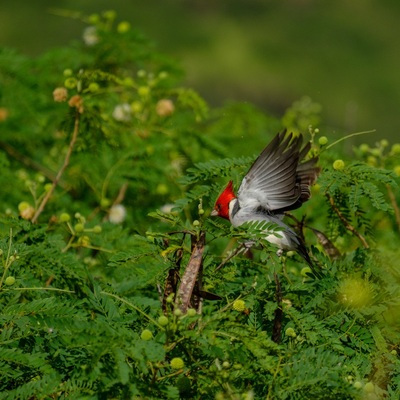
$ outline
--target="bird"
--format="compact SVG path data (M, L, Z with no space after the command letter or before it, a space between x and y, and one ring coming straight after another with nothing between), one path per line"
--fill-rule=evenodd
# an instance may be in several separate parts
M303 138L302 133L295 135L285 129L276 135L256 159L243 179L235 195L232 179L228 184L218 198L210 216L218 216L230 221L233 226L238 227L247 222L263 221L275 223L281 230L276 234L266 231L265 239L269 242L278 247L277 255L281 255L285 251L293 250L299 253L311 268L314 273L316 271L303 241L283 220L285 212L300 208L311 196L311 187L317 179L320 169L317 165L318 161L318 155L305 160L311 148L311 143L307 142L302 148Z

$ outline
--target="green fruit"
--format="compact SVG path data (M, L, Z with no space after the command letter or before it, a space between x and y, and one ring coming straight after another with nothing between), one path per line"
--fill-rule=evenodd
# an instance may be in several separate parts
M153 335L151 331L147 329L144 329L141 334L141 339L145 341L150 341L153 337Z
M396 143L392 145L391 152L394 154L400 154L400 143Z
M178 308L177 307L174 311L174 315L178 317L181 316L182 316L182 311Z
M70 77L65 80L64 85L67 89L72 89L76 87L77 86L77 82L76 78L72 77Z
M192 317L196 316L197 314L196 310L192 308L189 308L187 311L187 316Z
M102 227L99 225L97 225L93 227L93 232L96 233L101 233L102 231Z
M163 315L158 318L158 322L161 326L165 326L168 325L169 321L167 317Z
M364 154L368 153L368 152L370 148L368 144L364 143L365 144L361 144L359 147L360 151L362 151L360 152Z
M285 334L287 336L295 338L297 335L293 328L290 327L286 329Z
M169 189L167 185L163 183L161 183L157 186L156 191L156 193L162 195L166 195L169 191Z
M222 364L222 367L226 369L230 368L230 363L228 361L224 361Z
M364 391L368 393L373 393L375 391L375 387L373 383L371 382L367 382L364 387Z
M345 168L345 164L343 160L339 159L337 160L335 160L333 164L333 168L336 170L343 170Z
M23 201L18 204L18 210L21 212L25 211L27 209L32 206L28 203L29 202Z
M139 96L144 97L148 96L150 93L150 88L146 86L142 86L138 88L138 92Z
M242 300L238 299L233 302L233 306L232 306L235 311L242 312L246 309L245 304L246 303Z
M170 363L171 368L176 369L182 369L184 367L184 363L183 359L179 357L176 357L172 359Z
M74 226L74 230L79 233L79 232L83 232L84 230L84 225L82 223L78 223Z
M69 214L67 213L62 213L59 218L59 221L62 222L66 222L70 221L71 218Z
M12 286L15 282L16 281L15 277L12 276L8 276L5 280L5 284L8 286Z
M363 385L362 384L360 381L355 381L353 385L356 389L361 389Z
M201 223L197 220L194 220L193 222L193 226L199 226L200 224Z
M325 136L321 136L318 141L321 146L325 146L328 142L328 138Z
M129 22L125 21L121 21L118 25L117 27L117 31L120 33L124 33L129 31L131 27Z
M98 83L94 82L93 82L89 84L88 89L90 92L94 93L98 91L100 87Z

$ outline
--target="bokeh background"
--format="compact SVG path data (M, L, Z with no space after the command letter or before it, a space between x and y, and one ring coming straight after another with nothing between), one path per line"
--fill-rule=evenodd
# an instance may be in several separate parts
M396 141L400 138L400 2L396 0L371 1L367 0L288 0L284 1L252 0L112 0L57 0L21 0L3 2L0 8L0 37L2 46L16 48L20 53L36 56L51 48L63 46L81 38L84 24L78 20L60 16L59 9L84 12L90 14L112 9L117 11L119 19L126 20L155 42L158 50L177 59L185 72L184 84L194 88L214 106L218 106L229 100L253 103L263 110L280 117L288 106L303 96L309 96L312 100L321 104L326 134L340 134L375 129L378 133L362 137L361 141L372 142L383 137Z

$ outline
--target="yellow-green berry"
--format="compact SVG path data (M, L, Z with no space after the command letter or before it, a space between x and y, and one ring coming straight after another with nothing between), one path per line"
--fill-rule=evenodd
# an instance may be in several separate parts
M138 101L135 101L131 103L130 108L131 106L131 110L134 114L136 113L140 113L143 109L143 105L142 103Z
M203 211L205 210L201 208L200 210L199 208L199 215L203 215L205 211Z
M32 206L28 203L29 202L23 201L18 204L18 210L21 212L25 211L27 209Z
M295 338L297 335L293 328L291 327L290 327L286 329L285 334L287 336Z
M173 294L175 293L170 293L172 294L169 294L166 300L167 303L173 303L175 295Z
M77 84L77 80L73 77L70 77L65 80L64 85L67 89L71 89L75 88Z
M196 316L197 314L196 310L192 308L189 308L187 311L187 316L192 317Z
M377 164L377 158L374 156L370 155L367 157L367 161L368 165L372 166L376 166Z
M333 164L333 168L336 170L343 170L345 166L345 164L343 160L339 159L337 160L335 160Z
M354 388L359 389L361 389L363 385L362 386L362 382L358 381L355 381L353 384Z
M163 315L159 317L158 320L159 325L164 326L168 325L169 321L167 317L164 315Z
M102 227L99 225L97 225L93 227L93 232L96 233L101 233L102 231Z
M328 143L328 138L325 136L321 136L318 140L319 145L324 146Z
M84 236L79 237L78 242L79 245L85 247L89 246L90 244L90 238L88 236L84 235Z
M71 218L69 214L67 213L61 213L60 218L59 216L59 221L62 222L66 222L70 221Z
M139 96L144 97L148 96L150 92L150 88L146 86L142 86L138 88L138 92Z
M194 220L193 222L193 226L199 226L200 224L201 223L197 220Z
M15 282L16 281L15 277L12 276L8 276L5 280L5 284L8 286L12 286Z
M388 140L384 139L383 138L380 142L380 145L385 148L385 146L386 148L389 144Z
M228 361L224 361L222 364L222 367L226 369L230 368L230 363Z
M95 24L99 22L100 20L100 16L97 14L91 14L88 18L88 22L91 24Z
M102 13L103 17L109 20L112 20L116 18L116 11L114 10L107 10Z
M370 150L371 154L376 157L380 157L382 153L382 150L379 148L374 148Z
M156 193L162 195L166 195L169 191L169 189L167 185L163 183L159 183L161 184L158 184L156 189Z
M100 204L102 208L106 208L111 204L111 200L107 198L102 198L100 202Z
M368 393L373 393L375 391L375 387L373 383L371 382L367 382L364 386L364 391Z
M232 306L235 311L241 312L245 311L246 307L245 306L245 302L243 300L239 299L238 299L233 302L233 306Z
M362 154L364 154L368 153L368 152L370 148L368 144L364 143L359 146L359 150L360 150Z
M84 224L80 223L77 223L76 225L75 223L74 230L79 233L84 231Z
M130 30L131 27L129 22L125 21L121 21L118 25L117 27L117 31L120 33L124 33Z
M99 84L96 82L91 82L88 87L88 90L93 93L97 92L100 88Z
M391 152L394 154L400 154L400 143L396 143L392 145Z
M395 356L397 356L397 352L394 348L393 351L392 349L390 353Z
M178 317L182 316L182 312L179 308L175 308L173 314L174 312L174 315Z
M397 176L400 176L400 165L398 165L394 167L394 171Z
M184 363L183 359L179 357L176 357L172 359L170 363L171 368L176 369L182 369L184 367Z
M141 339L145 341L148 341L152 339L153 337L153 335L151 331L147 329L144 329L141 334Z
M66 68L63 72L64 77L68 77L72 75L73 73L72 69L67 68L67 70Z

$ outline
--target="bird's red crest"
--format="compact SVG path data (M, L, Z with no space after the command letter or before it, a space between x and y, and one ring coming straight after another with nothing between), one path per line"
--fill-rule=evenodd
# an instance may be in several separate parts
M223 218L228 219L229 219L229 205L230 201L234 199L236 197L233 190L233 181L230 181L227 186L218 198L215 205L212 215L217 215Z

